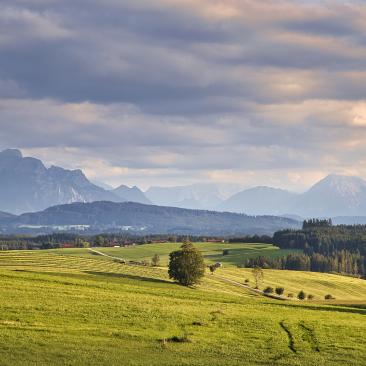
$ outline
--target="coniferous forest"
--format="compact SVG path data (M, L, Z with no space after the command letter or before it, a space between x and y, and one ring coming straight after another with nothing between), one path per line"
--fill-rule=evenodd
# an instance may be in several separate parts
M321 272L333 272L353 275L357 276L366 277L366 226L362 225L345 226L345 225L333 226L331 220L326 220L313 219L304 221L302 230L285 230L276 232L273 237L273 243L283 249L301 249L303 253L295 254L290 254L284 257L278 258L274 258L260 257L246 260L244 264L247 267L259 266L263 268L267 268L297 270Z

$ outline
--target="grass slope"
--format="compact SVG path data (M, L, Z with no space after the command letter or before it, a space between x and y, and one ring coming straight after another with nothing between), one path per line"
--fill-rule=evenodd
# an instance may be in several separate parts
M184 288L170 282L165 269L123 265L98 256L88 257L69 252L62 254L53 251L21 252L0 252L0 364L5 366L31 365L217 365L363 365L366 358L366 309L361 306L341 306L279 301L253 294L242 288L222 282L217 276L207 275L200 287L194 289ZM227 267L220 272L220 276L241 279L244 270ZM331 287L334 280L325 275L316 274ZM358 282L355 291L363 291ZM343 281L354 281L346 276ZM305 273L298 273L304 279Z
M297 250L284 250L272 245L259 243L255 244L241 243L234 244L220 243L194 243L203 254L207 262L213 263L219 261L226 265L232 265L236 266L243 263L244 259L256 257L259 255L270 257L277 257L286 255ZM117 248L98 248L97 250L101 252L115 257L119 257L128 260L150 260L154 254L158 254L161 259L161 266L167 266L169 259L169 253L180 248L181 243L158 243L156 244L149 244ZM55 250L54 252L58 253L76 255L87 257L91 256L90 252L86 249L79 249L74 248L68 249ZM230 250L228 255L223 256L223 250Z

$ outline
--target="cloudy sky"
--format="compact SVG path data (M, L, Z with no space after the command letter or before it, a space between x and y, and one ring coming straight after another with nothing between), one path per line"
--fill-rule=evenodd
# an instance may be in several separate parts
M300 190L331 172L358 175L366 178L366 6L363 1L171 0L0 0L0 148L18 147L27 155L39 157L47 164L55 164L70 168L82 168L90 178L112 184L136 184L144 188L153 185L170 185L200 182L234 182L246 186L262 184Z

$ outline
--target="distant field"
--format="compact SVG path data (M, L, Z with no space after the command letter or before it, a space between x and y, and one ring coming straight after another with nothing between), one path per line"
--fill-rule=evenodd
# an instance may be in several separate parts
M241 282L248 277L252 281L250 270L226 266L212 276L208 274L201 285L193 289L180 287L170 281L165 268L156 268L124 265L103 257L88 254L85 250L67 250L63 251L24 251L0 252L0 366L37 365L135 365L169 366L174 365L212 366L235 365L331 365L364 366L366 357L366 281L341 276L302 272L265 270L265 284L282 285L289 289L301 288L316 295L330 292L345 305L323 305L316 302L283 301L270 299L253 293L242 287L222 281L221 277ZM210 251L219 249L206 245L205 256L212 259ZM110 250L124 253L122 247ZM152 254L145 251L147 258ZM137 256L132 259L144 259Z
M207 262L215 262L219 261L226 265L235 266L242 264L245 259L256 257L260 255L271 257L277 257L286 255L292 252L296 252L296 250L283 250L270 244L264 244L258 243L254 244L244 243L231 244L221 243L194 243L203 254ZM169 258L169 253L180 248L181 243L160 243L152 244L138 245L131 247L121 248L97 248L97 250L103 253L128 260L146 260L150 261L154 254L159 254L162 266L167 266ZM63 249L54 251L58 253L78 255L89 257L93 255L86 249ZM230 250L228 255L223 256L223 250Z

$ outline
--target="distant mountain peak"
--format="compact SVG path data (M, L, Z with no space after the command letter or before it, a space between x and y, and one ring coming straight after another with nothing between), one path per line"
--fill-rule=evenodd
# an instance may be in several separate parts
M23 158L23 156L20 150L16 149L6 149L0 152L0 156L5 157L13 158L17 158L19 159Z
M41 160L30 157L23 157L20 151L15 149L9 149L0 153L0 169L1 173L0 186L0 210L15 213L30 212L44 209L50 206L64 203L79 202L85 202L107 200L119 202L123 200L112 192L103 189L92 184L85 176L81 170L67 170L61 167L53 166L47 169L44 165Z
M126 200L124 201L135 202L145 204L151 204L151 202L146 196L137 186L129 187L126 185L121 185L118 187L111 191L120 197L120 198Z
M363 179L356 176L350 176L335 174L330 174L320 181L313 186L309 191L324 190L328 190L327 193L332 192L335 194L336 192L341 195L345 196L350 195L356 195L365 190L366 188L366 183Z

